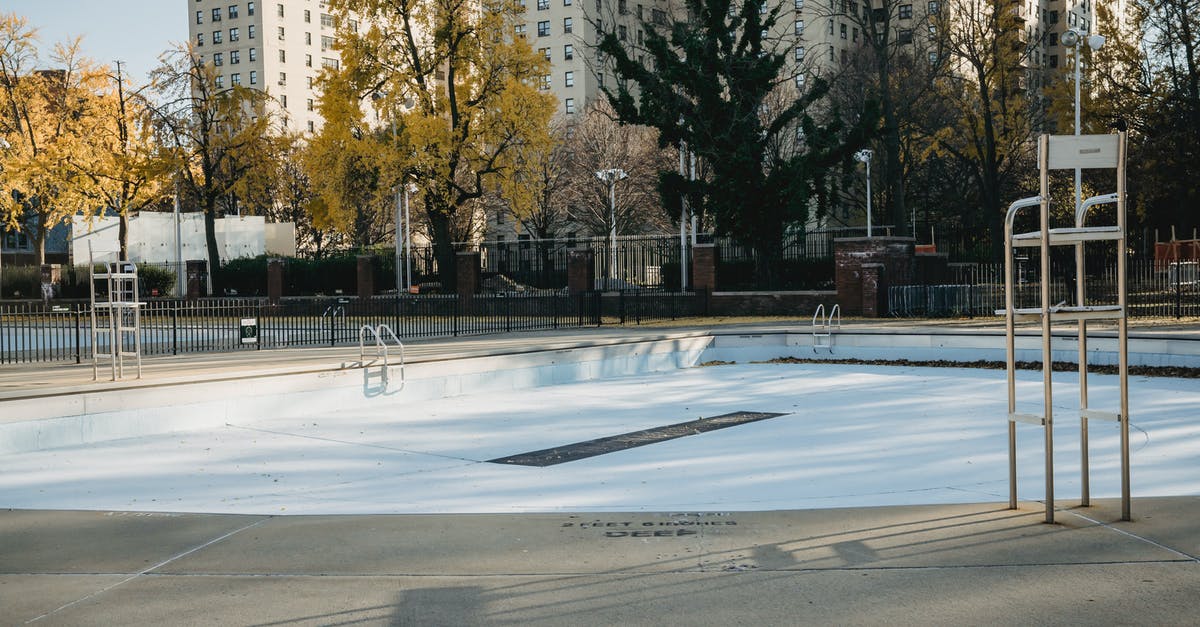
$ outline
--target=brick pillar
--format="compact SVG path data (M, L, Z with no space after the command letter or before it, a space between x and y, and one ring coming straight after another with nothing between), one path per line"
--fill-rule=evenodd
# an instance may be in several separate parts
M595 255L592 249L569 251L567 272L568 278L568 293L575 294L594 290L595 266Z
M273 305L278 305L282 297L283 285L283 260L278 258L270 258L267 264L267 291L269 303Z
M374 295L374 280L372 260L374 256L366 255L359 255L357 258L357 294L360 299L367 299Z
M458 297L465 303L470 301L481 285L481 276L480 267L481 257L479 252L457 252L456 257L456 280Z
M697 291L716 291L716 249L714 244L697 244L692 248L693 278L693 288Z
M875 318L881 316L881 284L884 265L876 263L869 263L861 265L861 291L862 297L861 306L862 316L869 318Z
M913 281L914 251L915 239L899 237L875 237L871 238L840 238L835 240L835 281L837 292L837 302L843 315L883 316L888 314L887 291L888 286L909 284ZM873 271L878 274L871 282L870 288L876 292L871 301L877 304L869 315L864 304L867 300L864 271L863 267L870 264L879 265Z

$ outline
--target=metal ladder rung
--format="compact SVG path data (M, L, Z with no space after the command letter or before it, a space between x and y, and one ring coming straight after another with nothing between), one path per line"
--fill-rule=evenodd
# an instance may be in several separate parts
M1120 413L1088 409L1081 409L1079 412L1081 418L1085 418L1091 420L1100 420L1116 422L1120 423L1122 419Z
M1013 413L1008 414L1008 420L1014 422L1019 422L1037 425L1038 426L1045 426L1045 420L1043 416L1031 414Z

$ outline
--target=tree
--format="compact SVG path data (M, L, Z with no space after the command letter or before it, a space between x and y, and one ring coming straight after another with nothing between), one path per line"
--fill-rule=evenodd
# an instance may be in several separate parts
M204 213L205 236L209 271L216 293L223 292L220 258L215 233L215 223L222 202L236 203L236 198L230 199L238 184L253 168L270 163L270 140L274 116L267 104L267 94L241 85L218 86L216 68L205 65L188 45L164 54L163 63L152 72L152 83L164 102L156 110L157 120L164 128L177 172L185 193L195 199Z
M993 258L999 258L1003 247L1003 223L1007 199L1018 194L1018 182L1032 178L1033 129L1041 126L1040 105L1029 100L1023 66L1030 53L1029 44L1023 41L1024 28L1007 0L950 0L944 4L935 25L945 38L949 71L937 84L940 103L932 124L926 127L930 137L930 150L956 158L968 167L978 189L979 220L986 229Z
M609 103L602 100L589 105L567 142L567 164L572 182L568 199L572 221L585 227L594 235L607 237L614 228L618 234L640 233L647 230L666 231L671 223L671 217L664 212L659 190L659 174L671 168L671 156L658 145L658 132L651 127L620 123ZM617 183L615 210L610 206L609 184L598 178L595 172L619 167L629 176Z
M784 72L786 57L765 34L773 33L784 5L778 3L764 12L764 0L751 0L735 4L728 0L686 0L687 20L674 22L666 33L645 22L647 65L639 62L638 53L628 49L614 32L604 34L599 51L611 56L619 84L605 91L622 121L656 127L663 146L686 142L712 173L707 179L687 183L678 175L664 175L664 192L668 207L684 192L703 200L692 204L714 219L716 231L755 248L756 273L761 284L772 284L781 254L784 232L789 226L806 224L812 209L830 196L829 170L863 144L877 122L873 104L866 108L858 123L847 128L827 98L829 84L819 77L806 81ZM769 96L779 90L791 90L784 107L764 107Z
M80 210L88 210L91 202L86 181L79 176L79 165L90 162L96 155L89 142L104 79L103 73L79 53L80 39L56 45L49 59L57 68L52 70L37 70L36 33L24 19L13 14L0 14L0 136L4 141L0 155L0 167L3 171L6 193L0 195L0 213L6 230L31 228L39 263L45 263L45 244L48 231Z
M116 73L109 75L113 87L101 96L94 127L90 135L93 151L88 160L74 164L80 176L88 181L87 192L97 207L115 209L119 217L119 259L128 260L128 236L130 215L150 206L162 199L170 188L170 158L162 152L151 105L138 90L130 90L121 67L121 62L117 62Z
M555 106L550 95L539 92L535 83L549 71L546 60L532 50L524 38L513 35L515 25L524 19L524 9L516 0L331 0L330 5L339 15L360 15L368 26L360 30L349 19L341 19L338 35L346 79L359 95L380 94L382 110L395 114L400 168L393 176L413 178L420 189L442 282L447 289L455 285L454 243L473 234L480 202L494 178L516 175L505 157L547 126Z

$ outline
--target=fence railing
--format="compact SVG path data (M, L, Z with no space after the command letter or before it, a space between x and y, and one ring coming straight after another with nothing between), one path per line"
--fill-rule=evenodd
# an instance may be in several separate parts
M630 323L703 314L707 305L706 293L627 290L609 294L590 292L572 295L561 291L479 294L467 299L452 295L408 295L359 298L287 298L276 304L260 298L160 299L145 301L141 317L142 352L146 356L206 352L346 345L357 344L360 327L387 323L401 339L461 336L593 326L607 322ZM0 304L0 363L83 361L91 358L89 303L76 301L48 305L40 302ZM253 317L258 325L257 343L242 343L240 322Z
M888 289L889 309L894 317L942 317L946 316L979 317L993 316L1005 307L1003 271L1003 264L972 264L958 269L960 282L943 284L893 286ZM1200 277L1194 261L1155 265L1151 259L1130 261L1127 272L1128 307L1130 317L1190 317L1200 315ZM1086 278L1085 293L1089 305L1113 304L1117 302L1117 279L1115 267L1106 266L1095 270ZM1018 268L1013 299L1017 307L1038 307L1041 285L1036 262ZM1075 287L1072 268L1067 268L1066 264L1054 263L1051 272L1051 303L1075 303Z

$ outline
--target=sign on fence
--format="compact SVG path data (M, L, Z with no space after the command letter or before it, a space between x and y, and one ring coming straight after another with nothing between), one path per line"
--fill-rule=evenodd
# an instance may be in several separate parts
M240 321L240 340L242 344L258 344L258 325L257 318L242 318Z

